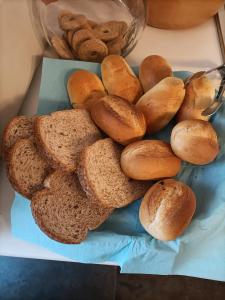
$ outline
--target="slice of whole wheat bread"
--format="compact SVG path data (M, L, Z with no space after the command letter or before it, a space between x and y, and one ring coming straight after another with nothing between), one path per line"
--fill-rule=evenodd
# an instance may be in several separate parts
M101 138L101 134L92 121L88 112L82 109L75 109L71 110L67 110L55 112L48 116L41 116L36 119L34 128L36 141L43 153L51 163L54 169L60 168L65 171L72 172L76 169L79 158L79 154L84 147L91 144Z
M45 181L46 188L35 193L32 198L31 205L33 217L41 230L47 234L50 238L63 243L74 244L79 243L85 239L88 231L95 229L103 223L109 216L113 209L105 209L89 201L81 187L78 179L75 174L64 173L60 171L54 171Z
M7 165L8 177L14 189L30 200L33 193L43 188L43 184L44 180L48 174L50 169L48 164L46 160L41 156L36 147L32 138L26 139L20 139L10 148L8 152Z
M19 139L24 138L28 138L32 136L33 134L33 122L35 118L36 117L16 116L11 120L5 128L3 133L2 144L2 150L4 155L7 155L7 152L12 145Z
M117 208L122 207L143 196L149 187L149 182L142 182L129 179L122 171L120 165L120 159L122 148L109 138L95 142L95 143L87 147L81 152L80 163L77 172L80 182L88 197L103 207L110 207Z

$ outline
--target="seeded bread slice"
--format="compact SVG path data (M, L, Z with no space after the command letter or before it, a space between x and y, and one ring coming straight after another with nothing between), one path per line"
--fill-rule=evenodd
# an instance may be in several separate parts
M5 129L3 133L2 146L3 153L6 155L9 149L18 139L31 137L33 134L33 122L35 117L17 116L12 119L5 128Z
M48 177L45 181L46 188L34 194L31 202L32 214L39 228L51 238L62 243L75 244L79 243L85 239L88 231L95 229L103 223L109 216L113 209L105 209L89 201L81 187L78 179L76 175L67 173L63 173L60 171L56 171Z
M60 168L68 172L73 172L76 168L80 153L83 148L93 143L101 138L101 134L92 121L88 112L82 109L74 109L72 110L68 110L55 112L48 116L41 116L36 119L35 124L35 136L37 143L54 168L56 169Z
M82 151L79 166L77 172L80 182L88 197L103 207L110 207L117 208L125 206L144 195L149 186L149 182L142 182L129 179L122 171L120 165L120 160L122 148L109 138L95 142L93 145L87 147Z
M19 139L10 149L8 153L8 160L7 165L8 173L8 177L14 189L30 200L33 193L43 188L43 183L45 179L49 172L49 166L46 160L41 156L36 147L32 138L27 139Z

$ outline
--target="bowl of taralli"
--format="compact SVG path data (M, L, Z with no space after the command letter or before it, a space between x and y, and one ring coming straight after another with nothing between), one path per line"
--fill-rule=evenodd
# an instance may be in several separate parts
M105 57L101 64L101 75L81 68L69 73L66 79L66 87L71 109L55 111L49 114L30 117L20 116L13 118L6 127L3 136L2 147L7 168L9 180L14 190L30 201L32 215L40 230L53 240L67 244L78 244L89 238L89 233L95 230L121 210L124 211L136 202L137 220L141 233L161 241L170 241L181 237L191 230L190 225L195 217L199 199L202 195L196 187L192 170L189 177L183 176L186 169L204 171L217 162L221 147L218 134L213 122L201 116L201 112L212 103L214 93L210 82L203 77L185 86L183 79L176 76L166 59L157 55L152 55L143 59L137 72L133 70L122 56L113 54Z
M87 61L90 62L101 62L107 55L114 54L125 56L129 54L131 50L135 47L142 33L145 26L145 17L146 13L144 0L133 1L119 0L75 0L44 0L33 1L33 9L35 20L40 34L51 48L52 54L62 59Z

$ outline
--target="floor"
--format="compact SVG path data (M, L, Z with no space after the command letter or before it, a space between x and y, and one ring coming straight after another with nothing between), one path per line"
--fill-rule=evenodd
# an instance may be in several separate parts
M111 266L89 265L84 264L49 261L27 259L3 257L0 257L0 300L62 300L60 299L93 300L138 300L168 300L172 299L193 300L221 300L225 298L225 283L221 282L205 280L187 277L173 276L125 275L127 274L119 274L119 269Z

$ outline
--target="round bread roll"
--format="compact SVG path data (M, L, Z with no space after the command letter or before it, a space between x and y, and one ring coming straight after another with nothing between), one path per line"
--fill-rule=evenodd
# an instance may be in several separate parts
M168 177L172 177L176 175L180 170L181 164L181 160L175 156L169 144L165 142L158 140L143 140L131 144L126 147L123 151L121 157L121 167L123 171L128 177L139 180L143 180L158 179Z
M215 89L211 81L211 80L206 77L202 77L191 80L187 85L186 88L186 92L184 100L177 115L177 118L178 122L185 120L192 119L198 119L207 121L210 118L207 116L202 116L202 112L213 103L215 96Z
M172 0L168 1L164 0L152 0L147 2L147 20L148 24L154 27L166 29L183 29L192 27L200 24L204 22L209 18L213 16L224 3L224 0Z
M145 93L153 87L163 79L167 77L171 77L172 75L172 69L170 65L168 63L163 57L156 55L153 55L146 57L142 62L139 69L139 78Z
M141 139L144 135L146 131L146 124L144 116L142 112L137 108L133 105L127 101L121 98L114 96L109 95L102 98L98 100L96 104L91 106L91 116L93 120L102 131L106 133L110 137L114 140L121 144L126 145L134 141Z
M216 132L210 123L206 121L200 120L186 120L177 124L173 129L171 135L171 147L175 154L183 160L193 164L199 165L203 165L207 164L211 162L215 159L218 154L219 150L219 146Z
M164 241L173 240L183 233L184 231L190 223L196 208L196 198L190 187L181 182L171 179L167 179L158 182L149 189L142 200L139 213L140 222L146 231L155 238Z
M139 79L137 78L132 70L124 58L118 55L108 55L103 61L101 65L102 79L104 85L109 94L117 96L129 101L129 102L134 103L139 99L143 92Z
M153 133L157 132L166 126L176 114L180 107L184 98L185 93L184 84L182 80L178 78L174 77L167 77L161 81L150 90L142 96L139 100L136 105L144 113L147 123L147 133Z
M70 100L71 103L74 108L86 108L85 103L86 99L91 96L92 92L100 92L101 96L105 94L105 90L101 80L100 79L97 75L91 72L84 70L80 70L71 74L68 80L67 85L67 89Z

